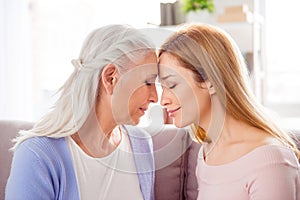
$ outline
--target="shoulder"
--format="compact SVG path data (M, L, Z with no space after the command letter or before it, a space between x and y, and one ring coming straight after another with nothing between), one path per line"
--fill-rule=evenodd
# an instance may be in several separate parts
M17 149L16 150L24 148L27 148L33 150L39 150L50 151L57 147L66 145L66 141L64 137L62 138L52 138L41 136L43 137L34 137L27 139L21 143Z
M265 145L267 146L262 146L254 150L254 154L256 154L257 159L251 164L256 166L256 170L249 174L250 178L247 185L251 196L260 196L264 199L294 199L295 195L297 196L297 194L300 182L300 168L299 163L293 151L289 148L284 146L278 145Z
M267 145L263 145L255 148L246 154L239 158L231 162L225 164L219 165L224 167L228 167L232 169L240 169L240 171L235 173L240 173L244 175L247 174L256 174L261 171L266 170L276 169L282 171L289 170L296 171L300 170L299 162L294 152L291 148L282 145L272 144ZM203 155L202 150L199 152L199 156Z
M33 137L28 139L27 139L20 144L16 149L14 153L14 157L24 157L24 159L29 159L31 156L31 159L45 160L49 160L56 159L63 156L67 153L68 153L68 149L67 144L65 138L58 138L58 139L46 137Z
M38 173L46 175L59 177L62 174L71 173L73 168L71 157L67 143L65 138L57 138L59 139L44 137L35 137L24 140L17 148L14 153L13 158L12 166L17 170L21 168L25 170L25 169L30 170L35 169L33 173Z
M288 162L292 164L293 165L297 165L299 164L296 156L294 152L291 148L282 145L272 144L268 144L270 145L265 145L258 147L255 150L254 148L254 153L256 150L256 154L260 157L268 162L275 163L284 163Z
M270 145L266 145L260 146L238 159L230 163L220 166L224 169L228 169L231 171L233 170L236 177L246 177L251 178L247 180L253 180L265 182L267 180L283 179L288 173L290 178L286 179L287 183L289 179L294 178L293 180L299 179L300 172L300 168L299 163L296 156L294 152L291 148L282 145L272 144ZM230 175L223 175L226 176L232 176Z
M34 138L29 138L23 141L15 150L12 162L10 174L6 188L7 196L11 197L10 199L33 199L40 199L44 198L51 199L55 199L60 191L64 194L69 195L77 195L76 188L76 180L71 158L65 138L59 138L57 139L45 137L32 137ZM74 193L69 193L66 191L73 191ZM19 192L15 192L17 188ZM18 196L18 198L14 197Z

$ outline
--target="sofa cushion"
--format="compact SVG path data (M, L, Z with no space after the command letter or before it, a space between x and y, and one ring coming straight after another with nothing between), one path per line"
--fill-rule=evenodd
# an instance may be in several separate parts
M155 199L158 200L170 199L175 200L180 200L185 199L184 194L185 170L185 165L187 162L187 153L188 143L189 139L185 129L179 129L171 125L165 125L162 129L153 135L153 132L152 134L154 149L155 165L156 169L155 176Z
M191 144L187 150L186 154L187 156L187 161L185 171L186 176L185 181L185 186L184 190L185 194L185 199L188 200L196 200L198 195L198 183L196 175L196 171L198 155L201 146L202 145L196 142L192 141L191 140Z

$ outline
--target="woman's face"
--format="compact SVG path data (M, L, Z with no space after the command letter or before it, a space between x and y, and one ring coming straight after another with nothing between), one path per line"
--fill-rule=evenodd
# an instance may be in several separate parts
M178 127L184 127L191 124L191 123L200 124L200 125L210 120L210 96L207 88L205 83L199 83L194 80L194 75L192 71L181 66L175 57L167 53L163 53L159 59L159 78L161 82L163 91L161 98L161 105L167 108L168 115L173 118L173 123ZM200 113L201 115L201 122L200 119Z
M120 77L120 79L114 90L113 101L112 105L114 117L118 124L138 124L141 116L143 116L145 112L148 108L149 104L158 101L157 90L156 92L155 81L158 73L157 66L157 58L155 52L149 54L140 62Z

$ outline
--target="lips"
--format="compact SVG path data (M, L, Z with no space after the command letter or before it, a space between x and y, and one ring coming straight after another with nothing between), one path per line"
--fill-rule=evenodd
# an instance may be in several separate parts
M182 107L178 107L178 108L171 110L168 109L167 112L168 112L170 117L174 117L176 111L177 111Z
M138 109L142 111L142 114L144 114L148 108L140 108Z

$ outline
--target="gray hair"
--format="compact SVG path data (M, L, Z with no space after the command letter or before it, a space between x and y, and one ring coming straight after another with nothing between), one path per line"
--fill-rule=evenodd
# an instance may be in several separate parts
M33 128L27 131L23 130L19 132L20 135L14 139L15 144L13 150L22 142L29 138L37 136L45 136L53 138L59 138L74 134L83 124L86 120L97 99L99 78L104 67L109 64L114 64L118 69L120 74L126 72L133 64L137 63L152 50L154 50L154 45L138 30L127 25L108 25L95 30L89 34L84 42L78 59L72 60L75 69L63 86L58 91L60 95L52 110L44 116L35 124Z

